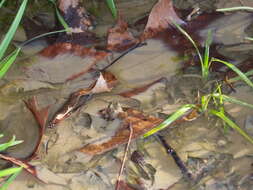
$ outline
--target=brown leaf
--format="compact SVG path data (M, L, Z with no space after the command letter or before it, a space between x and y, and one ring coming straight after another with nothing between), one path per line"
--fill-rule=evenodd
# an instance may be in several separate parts
M132 33L128 30L128 24L123 20L121 16L119 16L118 21L116 26L110 29L109 29L108 33L107 42L107 48L108 50L117 51L122 51L127 49L131 47L139 42L139 40L134 37Z
M88 88L78 90L78 91L73 93L68 100L63 106L63 107L59 109L51 121L50 121L48 126L52 128L53 127L57 124L64 119L68 118L71 114L87 102L90 98L92 94L94 94L104 92L109 92L116 85L117 81L115 77L115 76L108 72L103 71L105 72L101 72L97 80L92 83Z
M163 78L159 79L153 82L143 86L136 88L133 89L129 91L119 93L119 95L123 96L124 97L130 98L131 97L139 94L146 91L148 88L152 86L158 82L160 82L162 79Z
M29 99L26 101L24 101L27 107L32 113L34 116L40 127L40 133L38 141L36 146L32 154L29 158L30 160L37 156L36 155L38 151L38 149L41 143L44 132L46 125L47 119L48 121L49 107L51 106L44 107L46 108L39 109L38 106L37 101L35 96L32 97L34 98Z
M100 154L107 151L112 149L122 144L124 144L128 142L130 132L127 126L131 124L133 131L132 139L134 139L138 137L162 122L162 119L157 118L152 116L147 116L145 115L141 112L140 111L129 108L123 108L124 112L122 112L118 114L118 118L122 120L120 128L115 134L112 138L107 141L100 144L98 143L93 144L89 144L80 149L81 152L92 155Z
M133 130L133 134L131 139L135 139L144 134L148 131L160 124L163 120L159 118L152 116L146 115L140 111L130 108L123 108L123 112L120 112L117 117L118 119L122 120L118 130L116 131L114 136L112 136L109 140L101 142L95 142L92 144L88 144L79 150L80 151L87 154L92 155L100 154L113 149L119 146L120 145L127 143L129 138L130 132L128 128L130 124ZM187 121L191 121L195 119L199 116L198 112L195 110L193 110L185 116L180 119L176 120L173 124L178 124ZM100 113L104 114L107 113L106 108L105 110L101 110ZM111 113L110 109L108 113Z
M24 168L25 170L34 176L37 177L37 173L34 166L31 165L24 161L19 160L15 158L1 154L0 153L0 158L5 160L8 161L9 161L14 164Z
M95 85L91 91L91 93L96 93L107 92L111 91L113 87L117 84L117 80L114 75L108 72L101 72L99 77L96 82Z
M134 189L130 187L127 183L121 180L117 183L119 184L118 189L121 190L134 190Z
M33 96L32 98L27 100L28 101L24 101L27 107L32 113L37 121L42 130L44 129L48 118L49 106L46 107L41 109L38 108L37 101L35 97Z
M168 28L169 28L169 25L173 22L180 24L182 24L185 22L179 18L176 13L173 7L173 2L170 0L159 0L158 3L156 3L152 9L148 19L148 21L143 34L141 38L144 39L150 38L157 34L159 32L163 31Z
M62 12L65 19L68 25L71 29L72 34L73 33L77 33L86 32L91 26L92 28L93 22L92 18L90 15L83 6L82 8L79 0L59 0L59 8Z
M82 57L85 56L95 57L97 60L101 60L105 58L105 57L109 55L109 53L104 51L97 51L96 49L92 48L87 48L83 46L76 44L66 42L64 43L56 43L44 49L40 52L40 55L47 57L52 58L60 54L68 54L66 53L74 54L74 55Z

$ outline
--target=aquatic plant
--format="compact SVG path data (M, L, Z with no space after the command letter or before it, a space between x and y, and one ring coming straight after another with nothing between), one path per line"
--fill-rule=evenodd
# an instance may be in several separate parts
M174 22L173 23L178 30L191 42L194 47L199 58L200 64L201 64L202 78L205 80L207 80L209 75L209 70L211 62L210 61L209 53L210 47L212 40L212 38L211 31L208 32L208 36L206 41L205 44L205 50L203 58L198 47L194 40L191 37L180 25Z
M1 185L0 190L6 190L8 186L17 176L22 170L22 167L11 167L6 169L0 170L0 178L3 177L9 176L7 180L3 183ZM23 142L24 141L18 140L17 141L14 135L13 138L8 142L0 144L0 152L4 151L10 147L14 146ZM0 134L0 138L3 137L3 134Z
M117 10L115 5L114 0L106 0L107 5L109 8L111 12L113 17L116 18L117 18Z
M9 56L2 60L3 57L12 39L13 38L19 24L24 13L25 9L27 5L28 0L23 0L23 1L16 15L16 16L9 29L0 45L0 78L2 78L15 60L20 51L20 48L19 48L9 55ZM0 3L0 9L4 2L6 1L2 0Z
M188 104L184 105L170 116L164 121L156 127L144 134L143 137L147 137L165 128L169 125L189 112L189 110L195 109L202 114L206 113L208 115L213 115L218 117L228 126L235 130L246 139L253 144L253 138L250 136L243 130L233 121L226 115L224 105L224 101L237 104L239 105L248 107L253 109L253 105L236 99L223 94L221 88L221 84L218 84L216 88L212 93L202 96L199 101L201 105ZM177 29L191 42L195 49L198 55L201 64L202 78L205 82L208 79L210 66L213 62L217 62L222 63L229 68L235 72L238 76L237 80L241 80L245 82L249 86L253 89L253 82L249 79L247 75L252 74L252 70L251 72L246 74L239 70L237 67L230 63L216 58L211 58L210 60L209 53L209 49L211 42L211 32L208 33L208 37L205 43L205 49L204 56L202 56L197 45L191 37L182 27L175 23L174 24ZM209 109L210 105L215 108Z

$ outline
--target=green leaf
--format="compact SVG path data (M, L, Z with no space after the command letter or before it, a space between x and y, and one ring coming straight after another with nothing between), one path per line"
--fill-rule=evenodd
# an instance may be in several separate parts
M66 32L66 29L62 29L64 30L59 30L46 33L36 36L26 41L25 41L21 44L20 45L21 48L32 41L46 36L53 34L64 32Z
M223 112L214 110L209 110L209 114L210 113L220 118L227 124L228 124L228 126L234 129L241 135L246 139L253 144L253 138L251 137L244 131L235 123L226 116Z
M14 20L11 25L11 26L8 31L4 39L1 43L0 48L0 60L2 59L15 33L20 22L25 10L28 0L23 0L23 1ZM1 63L0 65L1 67Z
M209 74L210 58L210 46L212 42L212 32L210 29L208 32L208 36L205 42L205 47L204 60L203 67L204 67L202 72L203 72L202 74L204 79L207 79Z
M236 73L238 74L241 79L251 87L253 88L253 84L249 78L235 66L234 65L230 63L216 58L212 58L211 61L212 62L214 61L219 62L224 64L231 69Z
M232 83L237 81L242 79L240 78L242 77L238 76L233 78L228 79L228 82ZM244 74L245 76L249 76L253 75L253 68L252 70L248 71L245 73Z
M165 128L173 122L181 117L189 111L190 109L195 108L196 108L196 106L192 104L187 104L183 106L170 116L164 121L156 127L152 129L143 135L144 138L154 134L155 133Z
M59 11L57 6L55 0L48 0L54 5L57 17L61 24L68 33L71 33L71 29L70 28L60 13L60 11Z
M114 0L106 0L108 6L114 18L117 18L117 10L115 5Z
M207 96L202 96L201 99L201 108L204 113L207 109L212 96L210 95L205 95Z
M0 144L0 152L3 151L12 146L14 146L23 142L24 141L19 141L21 140L17 141L15 140L15 136L13 136L13 137L10 141L6 143Z
M245 6L237 6L239 7L234 7L226 8L216 9L217 12L221 12L236 11L243 11L241 10L249 11L253 11L253 7Z
M243 101L237 99L229 96L223 95L222 96L223 100L229 102L237 104L243 106L248 107L252 109L253 109L253 105ZM214 94L211 95L216 98L220 96L219 94L216 93Z
M2 7L6 0L2 0L0 3L0 9Z
M22 167L21 167L14 169L15 173L14 171L13 175L10 176L7 180L0 188L0 190L7 190L8 187L13 181L20 173L22 171ZM3 171L2 169L0 172L0 174L2 170Z
M180 32L191 42L195 49L198 55L201 65L202 73L202 77L205 78L205 72L207 71L205 71L203 59L201 54L199 50L197 45L191 37L180 25L175 22L172 21L173 23Z
M0 63L0 79L4 76L12 64L16 59L21 49L22 48L17 48L17 49L10 54L10 55L3 59Z
M20 171L21 169L22 171L22 167L13 167L15 168L11 168L0 170L0 177L3 177L8 176Z

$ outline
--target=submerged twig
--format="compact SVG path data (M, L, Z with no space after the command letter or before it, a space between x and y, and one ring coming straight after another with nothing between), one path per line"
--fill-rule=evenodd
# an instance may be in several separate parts
M133 134L133 129L130 123L129 128L130 132L128 142L126 146L125 152L124 155L121 166L119 174L117 180L115 190L119 190L120 186L120 179L122 175L124 168L126 160L127 154L129 149L129 145L130 145Z
M172 157L177 165L181 171L183 175L184 175L188 178L192 180L193 179L193 175L192 174L187 168L181 159L176 152L166 141L163 136L159 135L156 135L166 150L167 153L172 156Z
M134 46L130 48L124 52L118 57L109 64L102 69L101 71L105 71L107 69L115 63L120 59L133 50L139 47L141 47L145 45L147 45L147 43L145 42L141 43L138 43Z

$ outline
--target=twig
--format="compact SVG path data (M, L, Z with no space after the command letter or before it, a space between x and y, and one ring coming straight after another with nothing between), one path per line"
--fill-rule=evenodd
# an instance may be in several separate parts
M120 186L119 187L120 183L120 179L122 175L124 168L127 156L128 151L129 149L129 145L130 145L133 133L133 129L130 123L129 128L130 132L128 142L126 146L125 152L124 155L121 166L119 174L117 178L117 180L115 190L119 190Z
M130 48L124 52L118 57L114 60L108 65L106 66L102 69L100 70L103 71L105 70L111 66L124 56L133 50L139 47L141 47L148 44L145 42L142 43L138 43L134 46Z
M193 175L192 174L187 168L181 159L177 154L175 150L169 145L163 137L164 136L158 135L156 135L166 150L167 153L172 156L175 162L180 169L183 175L184 175L188 178L192 180L193 179Z

